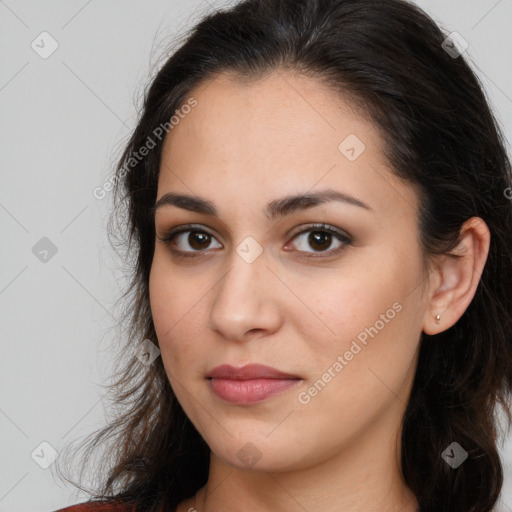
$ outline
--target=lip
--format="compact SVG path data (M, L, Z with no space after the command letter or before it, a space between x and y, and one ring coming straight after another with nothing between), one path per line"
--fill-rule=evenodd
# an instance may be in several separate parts
M292 387L302 380L299 376L283 372L268 366L256 364L251 364L240 368L236 368L230 365L222 365L216 367L208 373L210 388L215 395L232 404L243 405L247 405L262 401L270 397L283 392Z
M217 366L206 375L209 379L231 379L240 380L263 379L300 379L301 377L280 371L268 366L261 364L248 364L239 368L234 367L229 364L223 364Z

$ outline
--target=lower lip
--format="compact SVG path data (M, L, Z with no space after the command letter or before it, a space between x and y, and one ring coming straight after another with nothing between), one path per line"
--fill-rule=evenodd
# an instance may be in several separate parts
M217 378L212 378L210 381L211 388L216 395L229 402L235 404L249 404L261 401L274 395L285 391L299 382L299 379L287 379L265 378L246 380L240 380Z

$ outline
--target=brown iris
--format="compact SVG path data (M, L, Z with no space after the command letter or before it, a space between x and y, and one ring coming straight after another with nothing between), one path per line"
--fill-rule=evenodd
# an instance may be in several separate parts
M312 231L308 237L308 242L314 247L315 245L320 246L320 250L328 248L331 244L332 239L332 235L328 233L320 231Z
M206 233L202 232L193 231L189 233L188 242L193 249L199 250L204 248L208 246L210 242L210 235Z

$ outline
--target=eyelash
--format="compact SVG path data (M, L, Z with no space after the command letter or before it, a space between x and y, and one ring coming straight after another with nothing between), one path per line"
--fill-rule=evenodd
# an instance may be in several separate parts
M326 251L313 251L313 255L306 251L299 251L297 252L307 253L305 257L313 259L318 258L326 258L337 254L341 251L345 249L345 246L353 244L351 238L341 231L327 224L321 223L307 226L307 228L293 235L292 240L307 232L326 232L336 237L343 245L335 249L331 249ZM205 234L215 238L209 231L203 229L199 229L197 225L185 225L178 228L171 230L162 237L156 236L159 240L167 245L171 245L175 238L182 233L193 232ZM171 251L179 257L197 257L208 251L202 250L184 251L172 248Z

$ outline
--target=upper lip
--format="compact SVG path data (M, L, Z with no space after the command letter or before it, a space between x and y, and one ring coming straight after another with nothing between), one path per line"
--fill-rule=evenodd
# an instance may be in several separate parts
M220 378L238 380L248 380L262 378L298 379L301 377L283 372L269 366L258 364L249 364L238 368L227 364L223 364L212 369L207 375L208 378Z

